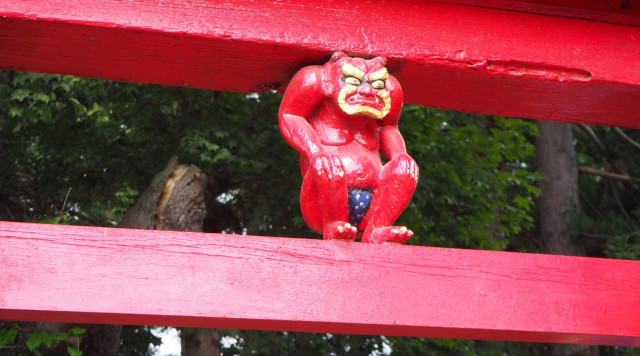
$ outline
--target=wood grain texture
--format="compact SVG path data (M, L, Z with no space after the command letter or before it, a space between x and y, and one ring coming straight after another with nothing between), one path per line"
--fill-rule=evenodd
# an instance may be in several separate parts
M0 319L133 324L415 336L640 346L640 262L588 258L392 245L377 245L319 240L47 225L0 222Z
M622 24L640 26L640 0L435 0L442 2L508 10L547 15L586 19L589 20Z
M60 0L5 0L0 5L0 68L76 75L125 81L243 92L283 89L296 71L305 65L323 63L336 49L363 56L381 55L389 58L389 68L402 84L407 102L447 109L529 118L638 128L640 124L640 27L463 5L415 0L394 1L354 0L347 4L342 1L281 0L277 1L145 0L130 1L87 0L80 3Z

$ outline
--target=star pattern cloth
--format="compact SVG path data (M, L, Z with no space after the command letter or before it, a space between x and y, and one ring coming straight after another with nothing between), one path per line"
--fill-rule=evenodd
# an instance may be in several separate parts
M349 209L349 222L353 225L357 227L361 231L358 225L362 222L371 205L371 203L373 196L373 189L371 186L370 188L358 189L349 189L348 197Z

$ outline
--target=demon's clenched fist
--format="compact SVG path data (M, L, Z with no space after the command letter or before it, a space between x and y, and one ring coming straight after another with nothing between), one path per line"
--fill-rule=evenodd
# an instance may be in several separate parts
M405 227L391 226L408 205L417 185L418 169L416 163L406 152L404 141L397 127L403 103L402 89L396 79L386 71L386 59L379 57L369 60L349 57L338 51L332 56L331 60L322 66L307 66L296 74L289 85L283 99L279 115L280 128L287 142L301 153L301 167L304 178L301 194L301 204L303 216L310 227L323 234L325 239L354 239L361 236L363 242L405 242L414 234ZM380 151L388 158L389 162L383 166Z

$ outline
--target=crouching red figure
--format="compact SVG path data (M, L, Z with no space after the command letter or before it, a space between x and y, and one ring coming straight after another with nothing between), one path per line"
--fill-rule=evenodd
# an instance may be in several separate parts
M291 81L284 95L279 114L280 129L287 142L301 154L301 169L304 178L301 193L301 206L304 219L311 228L324 235L324 239L357 239L371 243L393 242L404 243L414 235L406 226L392 226L408 205L416 188L419 172L416 161L407 154L404 141L398 129L398 125L403 103L403 93L398 81L388 73L385 58L379 57L369 60L351 57L337 51L323 66L309 66L300 70ZM380 152L390 160L383 166Z

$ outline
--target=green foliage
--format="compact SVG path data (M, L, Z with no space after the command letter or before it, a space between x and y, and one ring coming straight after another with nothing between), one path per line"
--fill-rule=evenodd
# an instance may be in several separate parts
M42 353L38 349L41 344L48 348L51 347L52 343L61 341L66 339L66 335L64 333L60 333L50 334L46 332L40 331L34 331L31 335L26 342L26 347L37 355L42 356Z
M590 174L581 174L579 182L581 204L582 210L575 227L575 234L586 246L589 255L615 258L640 260L640 187L637 182L614 180ZM640 177L640 149L629 140L640 140L640 135L637 130L623 130L609 127L577 126L575 130L577 158L579 165L602 171L635 178Z
M400 126L405 136L409 151L420 165L421 175L418 189L410 206L401 219L401 223L411 227L417 234L409 243L437 246L491 249L504 249L509 242L508 238L532 227L534 221L530 213L535 197L541 192L536 184L542 176L528 168L536 150L530 139L538 134L535 124L524 120L463 114L413 106L409 106L404 111Z
M5 207L0 213L0 219L98 225L113 225L119 220L149 183L154 174L161 170L172 155L178 154L182 162L196 164L212 178L209 201L211 220L207 221L210 231L304 235L312 234L302 221L297 204L297 192L289 187L299 186L301 181L296 156L280 136L276 120L279 96L272 93L257 96L111 82L101 80L29 73L14 73L13 80L0 86L0 163L4 169L0 170L0 205ZM221 195L232 198L223 203L218 202ZM265 176L271 185L267 191Z
M640 232L636 231L628 234L622 234L612 237L608 243L605 252L608 257L619 259L640 260Z
M46 349L52 348L55 344L66 341L70 337L83 335L86 331L86 329L79 327L74 327L66 332L49 333L44 331L33 331L24 342L24 344L14 344L19 334L19 327L12 327L8 329L0 329L0 350L11 345L14 349L19 350L25 349L38 356L43 356L43 348ZM68 346L67 351L70 356L82 356L82 352L77 348L72 346ZM21 354L23 352L17 351Z
M152 331L152 327L146 326L132 326L124 325L122 331L121 338L121 342L119 350L119 356L153 356L153 346L157 346L161 344L161 338L155 335Z
M640 356L640 348L623 347L615 346L610 347L600 347L599 350L600 351L599 355L602 356Z
M418 355L441 356L501 356L506 355L535 356L544 353L538 352L538 345L530 343L510 343L489 341L450 339L434 339L418 338L390 337L391 355Z
M15 339L18 334L18 332L17 328L13 328L9 329L0 329L0 349L1 349L6 345L13 343Z
M221 350L223 355L298 355L346 355L365 356L381 354L385 346L389 344L385 337L377 336L346 335L334 334L321 334L259 331L235 330L219 330L222 336L232 339L236 342Z
M68 347L67 350L70 356L82 356L83 352L73 347Z
M205 109L209 114L209 119L191 123L179 145L178 151L182 160L195 163L212 176L216 187L215 198L211 200L217 214L228 215L227 206L239 220L235 225L221 226L218 230L240 233L305 236L314 235L303 223L298 207L299 191L302 179L299 169L298 156L283 140L278 127L277 114L280 96L274 93L266 93L259 95L247 95L224 93L215 93L215 103L207 108L201 106L210 102L199 96L209 93L203 91L185 90L185 95L190 98L194 95L191 116L198 116Z
M0 150L3 154L1 163L5 167L0 174L0 201L9 208L2 212L11 219L36 221L67 215L76 219L81 215L90 222L109 223L109 208L117 208L128 202L119 201L116 193L131 186L142 186L148 182L138 175L148 169L157 169L159 165L157 161L151 164L138 158L155 149L148 138L149 131L141 138L126 130L126 121L133 117L139 120L139 124L150 126L151 116L145 115L135 116L135 102L126 94L131 93L126 84L115 83L103 87L102 81L28 73L15 73L12 82L7 85L0 85ZM92 199L98 193L106 199ZM120 105L113 105L110 100L118 100ZM69 192L68 202L64 204Z
M440 339L410 338L390 337L392 353L394 355L417 355L442 356L452 355L467 356L479 355L475 352L475 345L474 341L468 340Z

